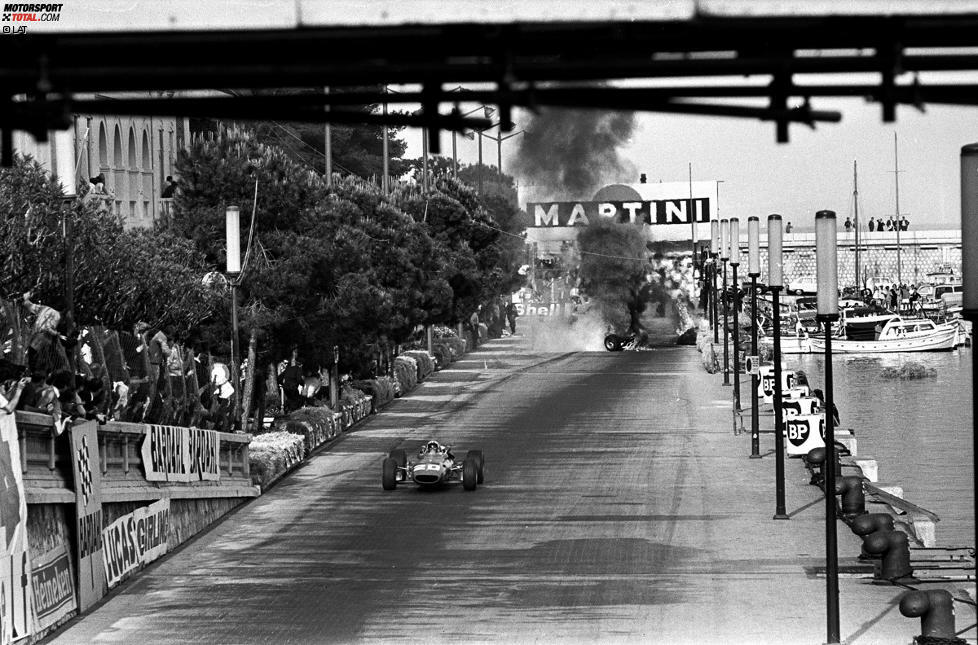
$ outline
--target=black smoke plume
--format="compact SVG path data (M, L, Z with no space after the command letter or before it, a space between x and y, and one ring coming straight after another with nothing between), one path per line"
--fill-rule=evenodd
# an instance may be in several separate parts
M612 112L593 110L577 110L551 109L534 116L526 126L514 164L514 171L523 181L531 186L530 193L537 200L557 199L561 200L588 199L601 187L608 183L629 183L634 180L636 172L633 164L619 155L618 149L627 143L635 128L635 117L633 112Z

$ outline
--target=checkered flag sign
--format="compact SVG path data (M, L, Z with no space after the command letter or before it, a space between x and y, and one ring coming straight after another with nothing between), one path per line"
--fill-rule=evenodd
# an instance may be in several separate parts
M90 459L90 454L88 445L87 436L83 436L81 440L81 447L76 450L76 459L80 481L77 483L83 496L85 506L87 506L92 492L93 482Z

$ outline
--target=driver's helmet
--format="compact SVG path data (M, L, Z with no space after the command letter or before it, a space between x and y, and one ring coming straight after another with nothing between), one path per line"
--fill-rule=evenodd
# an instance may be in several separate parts
M441 452L441 447L437 441L429 441L426 446L426 452Z

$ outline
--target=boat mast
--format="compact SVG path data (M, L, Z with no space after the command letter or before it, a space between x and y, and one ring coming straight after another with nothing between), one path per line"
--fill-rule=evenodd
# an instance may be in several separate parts
M854 159L853 169L854 177L854 189L853 193L854 207L855 243L855 285L857 292L857 298L861 293L860 268L860 235L858 211L858 195L857 172L857 163Z
M897 254L897 271L898 285L902 285L901 256L900 225L900 218L901 220L899 201L899 175L898 160L897 133L894 131L894 153L895 167L894 171L895 185L896 230Z

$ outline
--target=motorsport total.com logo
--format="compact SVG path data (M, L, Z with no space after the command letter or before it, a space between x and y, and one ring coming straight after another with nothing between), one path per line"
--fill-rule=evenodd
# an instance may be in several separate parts
M59 21L63 4L12 3L6 3L3 8L2 17L2 22L55 22Z

